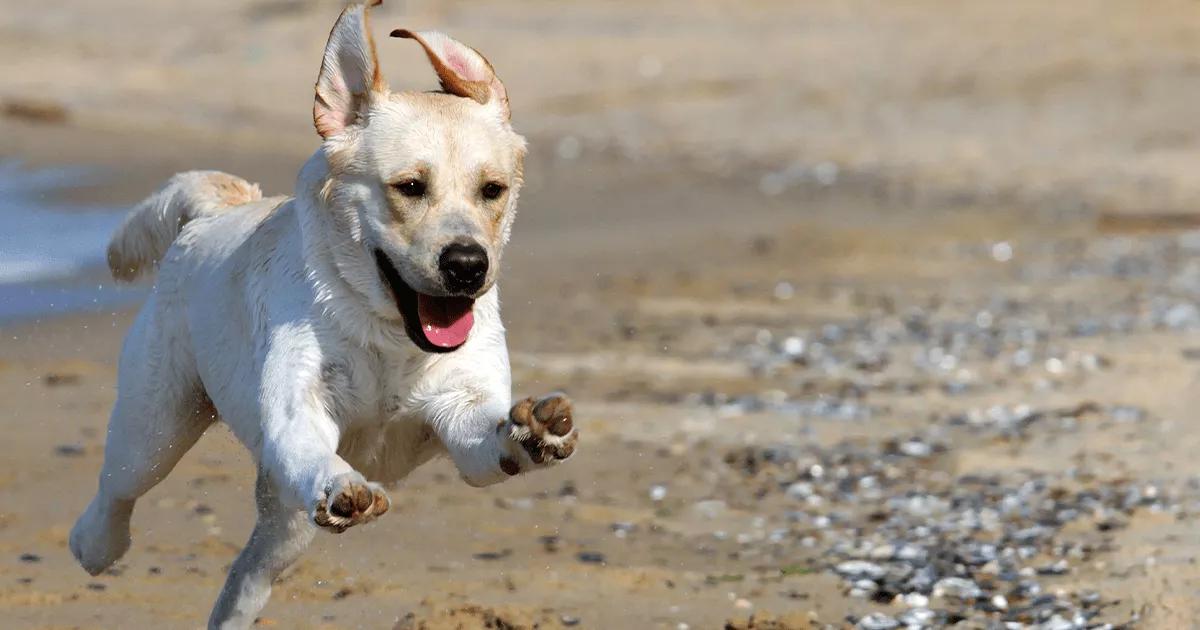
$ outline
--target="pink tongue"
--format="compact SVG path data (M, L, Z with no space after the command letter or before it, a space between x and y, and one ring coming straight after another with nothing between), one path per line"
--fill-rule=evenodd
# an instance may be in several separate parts
M474 322L472 307L474 302L471 298L451 297L436 297L418 294L418 313L423 334L430 343L438 347L449 348L458 347L465 342Z

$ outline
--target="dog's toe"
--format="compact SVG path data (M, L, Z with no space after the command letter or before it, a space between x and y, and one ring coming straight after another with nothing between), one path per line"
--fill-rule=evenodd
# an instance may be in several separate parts
M390 507L390 499L378 484L365 481L361 476L354 474L340 477L329 484L326 489L325 496L318 500L313 510L313 520L319 526L335 533L340 533L353 526L369 522L387 512Z
M573 454L578 438L578 432L574 424L571 401L563 394L553 394L537 400L529 398L517 402L510 411L508 422L501 423L501 430L507 430L507 437L517 443L535 466L548 466L568 458ZM506 458L500 461L500 467L506 474L513 475L522 472L522 467L516 458Z

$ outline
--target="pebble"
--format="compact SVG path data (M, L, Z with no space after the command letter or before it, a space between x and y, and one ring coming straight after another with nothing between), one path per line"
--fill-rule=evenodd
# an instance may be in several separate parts
M618 522L610 524L610 527L614 534L618 538L625 538L630 534L636 531L637 528L635 524L626 522Z
M577 554L577 559L582 562L592 564L606 564L606 556L602 553L585 551Z
M846 561L838 564L834 569L838 574L848 578L864 578L872 580L882 579L886 574L886 569L877 564L869 562L856 560L854 561Z
M900 627L901 623L892 617L882 613L872 613L860 619L855 627L864 630L889 630Z
M54 451L56 455L64 457L82 457L86 452L85 448L82 446L74 444L63 444L55 447Z
M799 481L789 485L786 491L787 495L797 499L804 499L813 495L814 491L812 484L804 481Z
M775 287L773 294L775 299L782 301L790 300L795 294L795 288L790 282L778 282Z
M1187 490L1145 479L1096 478L1086 462L1047 467L1055 473L1021 470L963 474L944 464L961 444L1005 442L1015 450L1032 441L1064 439L1098 428L1155 422L1154 416L1141 407L1070 398L1079 383L1113 367L1116 360L1084 349L1110 338L1163 330L1200 331L1200 235L1092 239L1056 249L992 239L969 246L972 258L1006 264L1003 275L1053 286L1072 279L1137 279L1138 291L1114 296L1046 297L1007 293L1003 280L994 291L870 293L839 284L827 290L832 303L872 306L813 323L798 317L707 324L721 336L710 357L739 366L765 383L759 391L733 393L713 390L680 394L686 403L709 409L716 419L761 412L796 420L794 433L774 444L728 448L725 471L705 467L706 483L721 481L720 474L742 475L756 493L775 494L783 507L758 528L772 535L735 531L711 545L737 546L738 558L780 557L792 551L822 558L823 568L840 577L846 593L895 605L900 614L877 613L857 620L920 627L1008 627L1083 628L1104 610L1105 619L1119 615L1103 605L1117 598L1090 591L1075 593L1067 576L1074 567L1094 567L1105 550L1094 534L1122 529L1139 510L1189 518L1200 505L1200 480ZM943 395L946 407L908 433L886 439L827 444L812 439L818 422L858 422L913 411L929 393ZM791 278L750 285L743 292L757 300L809 300L808 289ZM760 183L780 193L794 177L781 169ZM748 510L749 494L729 495L718 510ZM702 518L710 511L700 502L691 507ZM804 177L815 177L815 167L803 166ZM965 396L992 403L972 405ZM1070 402L1061 408L1043 401Z
M1142 509L1169 511L1167 504L1181 499L1155 484L1132 481L1084 481L1081 488L1065 493L1058 478L1025 470L998 475L951 475L903 452L899 445L916 440L907 438L870 445L854 442L831 445L745 447L729 451L725 461L733 468L757 476L768 470L780 493L794 500L805 496L823 496L822 503L811 504L802 498L803 510L788 513L788 520L808 534L786 539L801 547L824 547L833 558L827 568L844 579L848 595L904 605L907 610L896 618L901 625L931 626L963 613L963 603L972 605L969 616L987 612L1003 623L1044 622L1056 614L1068 621L1098 615L1104 600L1098 596L1047 595L1039 580L1069 571L1071 559L1088 560L1091 552L1064 534L1064 525L1088 516L1095 524ZM949 448L940 438L919 437L935 456ZM1025 407L1008 415L1019 419L1049 413ZM1103 406L1077 405L1070 413L1104 413ZM851 510L861 505L873 516L871 521L856 520ZM1200 484L1194 484L1194 501L1200 506ZM880 490L875 499L865 500L869 490ZM762 538L743 538L743 544L754 544ZM1049 554L1050 561L1033 562Z
M937 616L933 610L923 607L918 608L913 608L902 613L898 617L899 622L910 627L914 626L921 627L931 625Z
M983 592L974 581L965 578L951 577L940 579L933 587L933 597L947 597L962 600L969 600L976 599L982 596Z
M868 555L873 560L880 560L884 561L893 559L896 555L897 551L895 546L888 544L883 544L872 548Z
M849 592L851 596L861 598L872 597L879 591L879 585L874 581L866 578L854 581Z

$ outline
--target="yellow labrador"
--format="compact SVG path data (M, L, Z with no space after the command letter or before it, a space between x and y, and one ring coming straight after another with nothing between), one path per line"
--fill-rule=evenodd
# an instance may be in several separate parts
M98 492L71 532L70 548L83 567L95 575L117 561L130 546L130 522L135 500L164 478L213 421L222 419L258 461L257 526L231 570L209 621L212 628L248 628L269 597L272 580L301 554L318 528L338 532L381 516L390 504L379 483L395 481L438 454L448 453L467 483L481 486L564 460L573 453L577 439L569 401L560 394L512 403L509 365L495 282L522 181L525 141L511 128L507 92L481 54L438 32L393 31L422 45L442 84L440 93L391 92L382 80L368 23L368 6L345 9L330 33L316 88L313 119L323 143L300 171L294 197L262 198L256 186L217 171L181 173L132 211L108 248L113 276L127 280L157 268L157 283L127 337L120 361L118 399L112 412Z

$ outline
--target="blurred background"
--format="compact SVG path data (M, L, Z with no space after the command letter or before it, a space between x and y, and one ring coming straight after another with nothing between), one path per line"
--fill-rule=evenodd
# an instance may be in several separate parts
M502 282L517 393L560 388L575 396L584 437L579 455L563 467L486 490L465 488L447 462L434 462L393 490L394 512L363 530L325 538L282 580L259 625L286 627L884 628L1009 623L1046 627L1190 627L1197 617L1199 537L1188 524L1200 505L1199 433L1193 429L1200 322L1199 220L1200 4L1182 1L948 2L944 0L801 2L483 0L477 2L387 1L372 14L382 68L393 90L437 87L420 48L385 36L393 28L440 29L482 51L507 85L515 127L531 141L527 183ZM261 183L266 194L290 193L299 166L318 145L311 123L312 89L327 33L343 4L334 0L88 1L0 2L0 484L0 610L17 627L199 627L252 520L252 463L224 428L216 428L138 508L133 551L109 574L89 579L66 551L66 531L94 489L121 338L148 286L115 287L102 268L105 243L126 210L177 170L215 167Z

